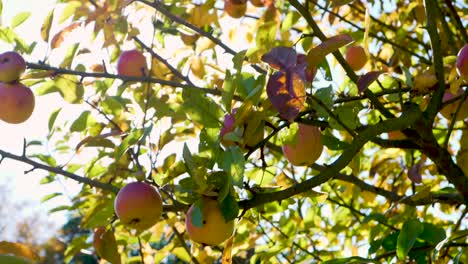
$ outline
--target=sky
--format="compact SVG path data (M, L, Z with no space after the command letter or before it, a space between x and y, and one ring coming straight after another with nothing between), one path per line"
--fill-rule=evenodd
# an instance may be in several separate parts
M47 194L58 192L71 194L76 192L78 186L67 181L55 182L45 185L40 185L39 182L42 177L46 175L43 171L36 171L26 174L24 172L32 168L20 162L6 159L0 164L0 185L7 185L11 192L11 203L28 201L30 205L34 207L34 212L38 211L45 214L50 209L60 205L69 204L69 200L65 197L58 197L44 203L39 202ZM0 149L19 155L22 151L23 139L28 141L42 139L46 137L48 130L47 125L50 112L61 106L63 100L56 94L46 96L36 97L36 106L32 116L29 120L22 124L14 125L4 123L0 121ZM17 28L17 31L22 38L29 42L40 40L39 29L48 12L36 12L46 7L50 8L54 1L50 0L3 0L3 11L1 19L2 25L9 25L12 17L20 12L31 12L31 17L22 25ZM54 213L48 216L48 219L54 222L56 229L65 222L67 216L63 213ZM35 52L31 56L24 58L28 61L38 61L32 58L45 53L47 47L45 41L38 44ZM12 47L0 41L0 52L4 52L12 49ZM7 232L7 234L0 234L0 240L7 239L11 239L12 232ZM15 229L14 221L11 221L10 228Z

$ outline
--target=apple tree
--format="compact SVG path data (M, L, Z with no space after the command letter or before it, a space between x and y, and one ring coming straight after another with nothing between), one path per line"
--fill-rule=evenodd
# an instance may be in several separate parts
M324 0L235 0L179 1L163 0L60 0L52 7L45 8L39 39L29 44L17 30L29 17L30 13L22 12L0 27L0 39L12 48L0 57L0 126L12 126L27 120L39 98L59 95L64 104L42 117L49 130L46 138L25 138L22 154L0 148L1 160L10 159L32 166L28 172L45 171L41 184L47 184L65 177L81 184L80 192L72 199L72 205L58 207L52 211L66 210L79 216L78 232L67 245L64 261L73 263L76 255L87 251L93 263L217 263L468 263L468 18L466 2L445 0L392 1ZM38 260L15 254L22 245L5 241L0 248L0 258L20 258L26 262ZM75 115L64 114L68 108L78 109ZM44 194L46 201L63 194Z

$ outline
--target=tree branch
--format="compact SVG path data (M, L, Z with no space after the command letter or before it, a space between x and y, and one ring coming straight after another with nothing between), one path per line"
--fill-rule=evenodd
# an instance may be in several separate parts
M276 201L280 201L301 193L305 192L327 181L331 178L339 173L352 159L369 140L382 133L395 130L401 130L413 124L417 119L421 117L421 113L417 105L410 105L405 107L404 111L401 117L397 118L392 118L369 127L360 132L348 149L334 162L316 176L302 182L294 185L284 190L266 193L255 193L251 199L245 200L239 202L240 208L249 209L262 204Z

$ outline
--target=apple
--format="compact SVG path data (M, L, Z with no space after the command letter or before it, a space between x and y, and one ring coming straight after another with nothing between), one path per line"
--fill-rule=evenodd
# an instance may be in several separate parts
M250 0L251 4L257 7L263 7L265 5L264 0Z
M145 56L141 52L137 50L128 50L130 51L125 51L120 54L117 64L117 71L119 75L139 77L146 76L148 72L147 64Z
M240 18L244 16L246 12L247 7L246 0L225 0L224 3L224 9L227 14L233 18Z
M459 52L457 56L457 59L456 64L457 70L461 77L467 80L468 80L468 44L465 44L461 50Z
M443 107L440 112L445 118L451 120L457 109L460 102L460 100L456 101ZM456 120L462 120L466 118L468 118L468 98L466 98L458 114L457 115ZM444 95L443 100L445 102L456 96L449 91L446 91ZM457 95L457 96L463 94L463 89L459 89Z
M116 215L124 225L132 229L136 229L138 231L142 231L151 227L159 220L162 214L162 199L158 191L150 185L142 182L132 182L123 187L118 193L114 201L114 206Z
M357 71L364 67L364 66L367 62L367 56L365 51L363 47L359 46L352 46L347 49L345 56L346 61L347 61L351 68L355 71Z
M94 230L93 239L93 247L95 248L96 252L101 258L106 260L113 264L120 264L121 260L118 252L117 243L113 232L111 229L107 230L106 227L101 226Z
M286 144L282 146L283 153L287 159L290 163L296 166L305 166L312 165L320 156L323 150L323 145L321 142L321 134L319 128L314 126L303 124L298 124L297 145L292 145Z
M193 225L191 218L191 214L194 209L194 204L190 207L186 214L186 221L185 219L187 234L191 240L202 244L211 245L219 245L232 235L234 228L234 221L227 222L222 214L217 201L215 197L204 197L202 203L202 226L200 227Z
M228 147L234 145L237 143L231 140L223 138L226 134L234 131L235 119L235 113L237 109L233 109L232 113L230 114L226 114L224 117L224 121L223 126L220 131L221 141L222 145L226 147Z
M26 68L26 63L22 56L16 52L11 51L0 54L0 82L4 82L6 83L13 82L17 81Z
M33 93L30 88L20 83L0 83L0 119L8 123L14 124L18 124L26 121L31 115L34 109L35 105L35 98Z

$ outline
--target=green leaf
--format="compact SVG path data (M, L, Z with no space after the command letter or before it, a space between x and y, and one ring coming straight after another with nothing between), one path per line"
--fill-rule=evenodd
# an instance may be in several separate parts
M196 122L208 128L219 128L221 123L220 120L223 114L220 108L216 102L212 99L202 92L188 89L183 89L182 95L184 102L182 106L182 110L186 112L192 121Z
M49 133L50 133L53 127L57 117L60 112L62 108L57 108L59 109L54 110L50 116L49 118L48 125Z
M77 8L81 6L83 4L78 1L70 1L66 7L64 9L61 16L60 16L59 21L60 25L62 23L75 13Z
M96 202L85 214L82 220L81 225L85 228L93 228L101 226L105 226L107 224L114 214L114 205L112 199L101 199Z
M282 22L281 27L281 32L286 32L291 29L293 25L297 23L301 17L301 15L296 11L292 11L288 13Z
M62 195L62 193L56 192L54 193L52 193L45 196L41 199L41 202L45 202L54 198L58 196Z
M239 207L237 202L233 196L229 195L221 202L220 207L223 216L227 222L235 219L238 215L239 211Z
M234 186L242 187L243 183L245 164L245 160L241 150L238 146L233 146L228 148L225 152L222 153L222 159L219 163L220 167L231 175L232 182Z
M422 233L417 237L427 242L432 245L436 245L437 244L446 238L446 233L444 229L444 228L435 225L430 223L423 223L424 229Z
M60 65L60 69L61 68L69 69L71 67L73 59L79 46L79 43L75 43L70 47L68 48L66 53L64 59Z
M396 250L398 259L404 261L415 242L417 237L422 233L424 229L424 225L420 221L416 219L410 219L404 223L399 235L398 236Z
M117 148L115 152L115 160L120 160L120 159L123 155L130 147L134 145L141 140L144 134L144 130L142 129L136 129L131 131Z
M333 90L331 86L326 87L315 90L314 96L321 100L328 108L331 108L333 104ZM315 103L313 105L312 103L312 108L316 110L319 117L323 117L327 118L328 114L326 110L319 105Z
M78 82L76 76L66 75L67 76L63 75L55 79L55 84L60 93L65 100L66 102L74 104L81 103L84 93L84 89L82 84Z
M329 260L322 263L325 264L340 264L357 263L375 263L375 260L369 259L364 258L355 256L355 257L344 258Z
M0 263L5 264L31 264L33 263L29 261L24 258L22 258L14 256L8 255L4 255L0 254Z
M15 28L20 25L30 17L31 13L29 12L21 12L13 17L11 24L11 28Z
M48 14L41 27L41 36L44 41L47 42L49 41L50 31L53 19L54 9L52 9Z
M202 227L203 225L203 219L202 210L203 204L202 200L197 200L192 206L191 212L190 213L190 217L192 224L196 227Z
M269 22L263 23L259 26L257 31L256 34L256 43L257 47L262 48L266 50L270 49L272 45L273 45L276 38L276 34L278 27L277 23L275 21L271 21Z
M72 124L70 128L70 131L73 132L81 132L85 130L88 126L91 126L96 123L95 119L91 116L91 112L89 111L85 111L80 114L80 115Z
M235 87L233 77L230 72L231 71L227 70L223 84L223 87L222 100L227 113L231 113L231 109L232 101L235 91Z

